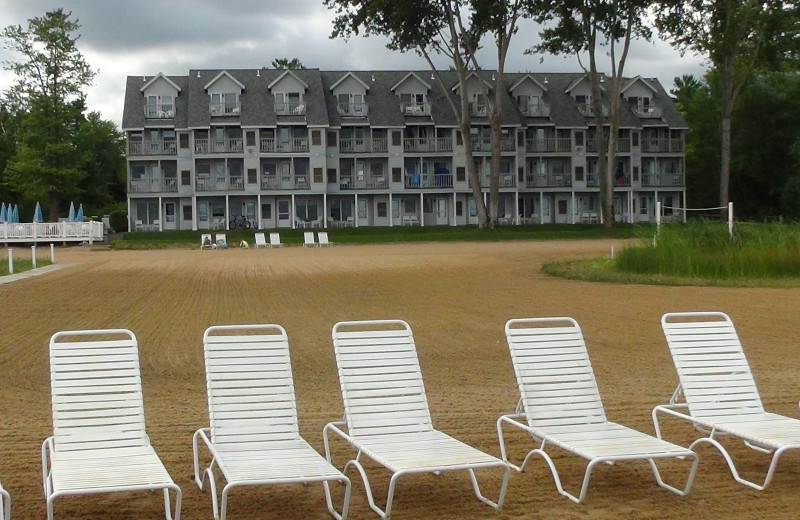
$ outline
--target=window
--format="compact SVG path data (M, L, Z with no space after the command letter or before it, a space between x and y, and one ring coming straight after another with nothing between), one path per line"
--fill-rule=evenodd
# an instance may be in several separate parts
M399 131L392 131L392 146L400 146L401 144L401 132Z
M327 182L330 184L336 184L337 180L337 170L334 168L328 168L327 171Z
M264 219L272 219L272 204L270 203L263 203L261 207L261 218Z
M192 206L190 205L183 205L182 208L183 216L183 220L191 221L192 219Z
M638 181L639 179L639 166L633 166L633 179L634 181Z
M256 184L257 182L257 169L253 168L249 168L247 171L247 183L250 184Z
M459 182L465 182L466 178L466 174L465 167L461 166L460 166L456 168L456 180Z
M649 214L648 213L648 197L641 197L640 208L640 214L645 215Z
M130 178L133 180L138 180L143 179L145 175L146 169L144 165L131 165L131 171Z
M289 220L290 218L289 204L289 200L278 200L278 220Z
M459 129L456 133L456 142L457 146L462 146L463 144L463 136L461 131Z
M392 217L396 219L400 217L400 201L396 199L392 199Z
M524 167L518 167L518 182L522 183L523 181L524 183Z
M392 170L392 182L397 183L403 182L402 181L402 169L398 167L393 167Z
M558 214L561 215L566 215L567 213L567 200L558 200Z
M184 132L179 134L179 145L181 149L188 149L189 147L189 134Z
M358 200L358 218L361 219L366 219L367 217L367 200L363 199Z
M575 142L576 146L584 146L584 132L580 131L579 131L575 133Z
M640 146L639 141L639 132L633 132L632 135L632 146L634 147L638 147Z
M475 201L473 198L469 198L468 204L469 208L469 216L472 217L476 217L477 215L477 206Z
M246 134L246 145L249 147L255 146L256 139L255 136L255 131L247 131Z
M575 180L578 181L583 181L584 179L584 167L582 166L576 166L575 169Z
M337 136L335 131L328 131L327 134L327 146L330 147L336 147L337 145Z
M387 204L388 203L380 201L382 202L377 202L377 216L379 217L383 217L383 218L387 217Z
M312 133L312 145L315 146L321 146L321 131L319 130L313 130Z
M323 181L323 169L320 167L315 167L313 170L313 182L316 183L322 183Z
M191 174L190 170L182 170L181 173L181 185L184 186L189 186L191 183Z
M458 217L462 217L463 215L463 203L461 200L457 200L456 203L456 216Z

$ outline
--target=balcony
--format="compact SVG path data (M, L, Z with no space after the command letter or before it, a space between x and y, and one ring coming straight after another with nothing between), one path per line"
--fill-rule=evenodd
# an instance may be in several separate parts
M292 138L288 140L284 140L271 138L262 138L260 141L260 153L307 153L309 149L307 138Z
M498 184L500 188L511 188L517 186L516 176L510 173L499 173ZM479 175L480 184L482 188L488 188L490 185L490 175L486 173ZM472 185L471 180L468 184L471 188Z
M557 152L567 153L571 152L572 146L571 138L559 138L553 137L549 138L544 138L526 139L526 152L549 153L559 153Z
M169 140L167 141L129 141L128 146L128 155L138 155L177 155L177 146L175 140Z
M366 117L368 114L368 104L363 102L358 103L339 103L337 106L338 113L342 116L347 117Z
M298 174L293 176L285 175L263 174L261 181L261 190L311 190L309 174Z
M209 106L211 116L238 116L240 112L240 103L236 102L238 103L233 104L225 103L211 103Z
M195 154L220 153L243 153L243 142L242 138L215 139L211 140L204 138L195 139Z
M173 119L175 114L174 105L170 103L168 104L164 104L146 105L144 108L145 117L148 119Z
M550 117L550 106L543 104L524 104L518 106L523 116L530 117Z
M572 187L572 174L551 172L549 173L544 173L530 174L526 175L526 187L543 188L551 188Z
M306 106L304 102L294 101L292 102L275 102L274 107L276 115L304 115L306 112Z
M452 138L404 138L403 143L405 152L417 152L421 153L428 152L452 152L453 148L452 143Z
M229 176L229 189L233 191L244 191L244 180L242 175L238 175L236 176Z
M132 193L148 193L171 192L178 192L178 187L177 178L170 177L168 178L148 178L134 179L130 180L129 191Z
M630 152L631 148L631 143L630 138L618 138L616 146L616 152ZM589 137L591 138L587 138L586 145L586 152L597 153L597 140L593 137ZM606 146L608 142L608 138L606 138Z
M196 191L201 192L227 191L234 188L229 187L229 184L224 176L217 176L197 175L195 185ZM230 179L235 179L235 177Z
M657 153L659 152L666 153L680 153L684 152L684 144L683 139L663 138L642 138L641 147L643 152Z
M449 173L432 174L424 173L412 173L404 172L404 187L409 189L442 188L453 188L453 175Z
M487 152L492 152L491 141L491 136L487 135L488 136L476 136L471 137L471 143L472 151ZM516 147L516 140L512 137L501 137L501 152L515 151Z
M656 106L634 105L630 107L635 115L641 118L662 118L662 108Z
M384 153L388 151L388 142L387 138L351 138L339 139L339 152L344 154L349 153Z
M340 190L380 189L384 189L388 187L388 181L386 176L382 174L375 175L371 174L369 175L341 175L339 179L339 186Z
M430 104L426 102L421 103L411 102L405 102L401 104L401 110L404 115L409 116L429 116L431 113L430 108Z
M470 115L478 117L488 117L488 103L469 102Z
M587 117L594 117L594 111L591 103L577 103L576 105L578 109L581 114ZM607 107L603 106L602 105L601 109L603 117L608 115L608 111Z
M641 178L643 187L680 187L684 186L684 173L677 173L673 172L669 173L661 172L663 173L643 173Z

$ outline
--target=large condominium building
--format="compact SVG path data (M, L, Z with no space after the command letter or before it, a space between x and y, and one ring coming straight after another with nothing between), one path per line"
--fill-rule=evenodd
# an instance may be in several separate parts
M462 135L444 92L430 71L346 71L253 69L249 70L191 70L187 76L128 76L122 127L127 139L129 225L131 230L228 229L233 219L243 217L259 228L426 225L463 225L477 223L476 209L466 169L465 147L471 147L484 193L488 198L491 139L487 106L477 74L466 78L472 124L469 135ZM583 74L555 73L506 73L503 93L499 215L501 224L597 222L599 213L596 140L589 79ZM623 108L618 137L614 193L615 219L627 222L654 221L656 201L671 209L685 205L684 140L686 123L657 79L636 77L625 80L622 88ZM443 72L444 85L457 95L458 79L454 72Z

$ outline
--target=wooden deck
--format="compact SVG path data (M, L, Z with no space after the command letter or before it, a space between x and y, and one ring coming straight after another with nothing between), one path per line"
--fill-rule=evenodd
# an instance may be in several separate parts
M88 222L27 223L0 223L0 243L16 243L87 242L91 244L95 241L103 241L103 222Z

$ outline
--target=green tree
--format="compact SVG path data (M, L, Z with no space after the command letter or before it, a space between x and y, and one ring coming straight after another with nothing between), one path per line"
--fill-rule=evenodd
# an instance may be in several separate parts
M612 176L615 163L620 114L622 108L620 92L631 39L635 37L647 39L651 38L651 30L645 24L647 10L652 2L645 0L532 0L529 6L537 21L543 25L540 35L542 42L532 48L530 52L576 55L591 84L592 97L591 102L595 125L595 140L598 152L598 172L601 206L604 224L610 227L614 222L613 189L614 183ZM607 97L607 106L602 106L603 90L600 84L602 78L598 68L598 54L604 46L610 62L610 91ZM581 57L587 54L589 63L585 65ZM607 142L605 130L607 124L609 128Z
M783 47L790 49L794 44L798 22L796 8L793 2L770 0L667 0L657 3L656 25L666 39L680 50L694 52L707 56L720 77L721 100L720 124L721 128L721 157L719 181L719 206L727 206L730 199L731 151L731 135L733 112L736 101L754 69L764 57L766 48L774 59Z
M81 192L80 200L95 212L116 202L126 200L126 166L124 152L124 137L113 122L102 119L99 112L90 112L86 118L81 120L74 140L75 146L80 155L80 168L82 176L78 186Z
M288 69L293 70L304 69L306 68L298 58L294 58L290 59L287 57L282 58L275 58L271 63L272 68L277 69Z
M8 61L4 67L17 75L17 81L6 94L7 102L27 112L18 136L17 154L8 162L6 169L7 180L16 190L30 196L47 196L50 220L58 219L61 197L76 191L80 177L80 154L76 153L72 141L79 124L84 106L82 89L90 85L95 74L78 49L76 43L79 37L72 34L81 26L60 8L29 20L27 28L17 25L7 26L2 33L7 49L22 56L21 61Z

